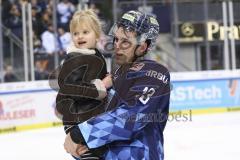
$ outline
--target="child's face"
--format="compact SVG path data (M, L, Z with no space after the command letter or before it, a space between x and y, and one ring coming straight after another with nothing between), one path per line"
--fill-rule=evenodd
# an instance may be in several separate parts
M72 34L72 39L75 46L76 47L81 49L85 49L96 48L97 37L93 29L89 26L85 25L81 25L81 26L76 27Z

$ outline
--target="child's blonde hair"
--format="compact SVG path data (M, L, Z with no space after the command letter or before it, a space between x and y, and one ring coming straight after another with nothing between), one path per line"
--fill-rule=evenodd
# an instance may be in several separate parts
M76 28L81 26L83 25L87 25L87 27L91 27L94 31L98 39L100 37L102 30L101 23L99 19L96 14L95 14L93 10L89 9L87 10L79 11L75 12L70 22L70 32L73 33Z

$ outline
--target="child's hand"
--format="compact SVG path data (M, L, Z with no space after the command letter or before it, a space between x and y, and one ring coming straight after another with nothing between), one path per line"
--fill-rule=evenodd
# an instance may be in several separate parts
M77 154L80 156L88 151L88 148L84 145L79 144L77 150Z
M104 84L106 89L113 87L112 86L112 75L111 74L107 74L106 76L102 81Z

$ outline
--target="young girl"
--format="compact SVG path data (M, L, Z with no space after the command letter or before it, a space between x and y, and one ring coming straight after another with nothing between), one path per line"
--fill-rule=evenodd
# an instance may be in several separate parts
M107 73L106 64L102 55L96 48L96 45L102 31L100 22L96 15L93 11L89 10L84 11L79 11L74 14L70 23L70 30L72 38L73 43L67 50L67 56L62 66L61 67L58 79L58 83L60 88L56 100L56 107L57 111L61 116L64 126L65 132L69 133L73 126L86 120L105 111L104 105L106 101L106 87L103 80ZM102 149L89 151L80 157L76 158L93 159L99 159L102 152ZM81 143L80 141L75 143Z

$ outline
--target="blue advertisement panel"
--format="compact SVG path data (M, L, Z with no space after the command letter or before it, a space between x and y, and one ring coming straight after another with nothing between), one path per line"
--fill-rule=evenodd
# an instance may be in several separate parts
M204 80L182 81L173 81L172 84L171 98L170 109L172 111L196 109L219 108L236 108L240 107L240 78L236 78L232 79L226 79Z

